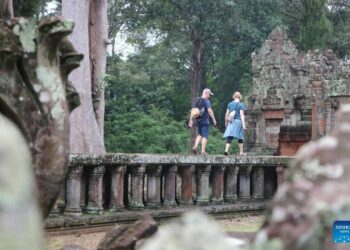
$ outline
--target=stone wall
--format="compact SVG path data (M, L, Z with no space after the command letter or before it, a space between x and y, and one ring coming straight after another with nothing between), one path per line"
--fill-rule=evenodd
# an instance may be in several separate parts
M294 155L298 148L309 140L315 140L331 132L334 125L334 114L341 104L350 102L350 63L339 60L331 50L323 52L316 50L310 51L306 54L298 50L294 44L288 39L287 35L281 28L277 27L271 33L258 52L252 52L253 87L249 95L246 112L247 129L246 136L246 147L249 152L261 154L284 155Z

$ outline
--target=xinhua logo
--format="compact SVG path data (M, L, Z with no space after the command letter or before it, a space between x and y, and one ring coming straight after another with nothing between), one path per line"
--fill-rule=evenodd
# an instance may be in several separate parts
M333 239L334 243L350 243L350 221L335 221L333 224Z

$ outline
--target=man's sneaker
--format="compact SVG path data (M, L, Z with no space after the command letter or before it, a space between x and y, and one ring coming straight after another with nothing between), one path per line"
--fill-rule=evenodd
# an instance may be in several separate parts
M193 148L192 147L192 152L195 156L196 155L198 154L197 149Z

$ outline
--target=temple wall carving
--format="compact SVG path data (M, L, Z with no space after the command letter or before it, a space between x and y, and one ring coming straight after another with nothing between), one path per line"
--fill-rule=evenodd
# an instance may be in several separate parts
M281 28L277 27L271 33L268 38L263 44L259 51L252 53L253 87L248 96L246 114L247 129L245 143L248 151L252 153L279 155L293 155L299 147L309 140L315 140L325 135L330 134L334 125L334 114L341 104L350 103L350 62L341 60L330 50L323 51L313 50L306 53L301 51L288 39L287 35Z

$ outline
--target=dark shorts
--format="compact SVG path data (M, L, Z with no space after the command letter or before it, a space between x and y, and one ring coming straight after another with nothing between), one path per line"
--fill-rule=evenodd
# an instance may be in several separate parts
M197 124L197 130L199 135L205 138L208 138L209 134L209 125Z

